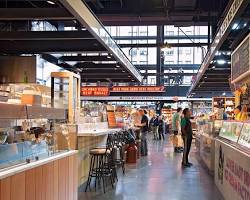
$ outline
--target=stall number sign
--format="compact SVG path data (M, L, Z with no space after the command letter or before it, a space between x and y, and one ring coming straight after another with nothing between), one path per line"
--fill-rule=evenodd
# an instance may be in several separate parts
M114 86L111 91L112 92L165 92L165 88L162 86L156 87L158 86L132 86L128 87L124 86Z
M109 88L107 87L82 87L81 90L81 95L84 96L109 96Z

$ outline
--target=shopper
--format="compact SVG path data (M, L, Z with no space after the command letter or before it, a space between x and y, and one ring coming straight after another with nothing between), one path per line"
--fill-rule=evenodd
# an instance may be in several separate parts
M172 129L174 136L173 140L174 146L174 151L177 153L181 153L183 149L183 148L178 146L178 133L180 136L181 130L181 116L182 108L178 107L180 108L177 108L177 112L175 113L174 114L172 118Z
M183 111L183 118L181 120L181 130L184 143L184 148L182 164L183 166L188 167L192 166L192 163L189 162L188 159L191 147L193 135L192 129L192 125L190 119L191 116L191 112L189 108L185 108Z
M164 134L163 129L164 123L161 115L160 117L159 115L158 120L158 128L159 140L163 139L164 141Z
M153 135L153 139L156 140L158 139L158 120L156 115L153 115L153 116L150 121L150 127L152 131Z
M145 110L140 109L139 112L139 113L141 117L141 123L136 125L140 127L141 127L141 155L143 156L147 156L148 152L147 141L148 125L148 117L146 115Z

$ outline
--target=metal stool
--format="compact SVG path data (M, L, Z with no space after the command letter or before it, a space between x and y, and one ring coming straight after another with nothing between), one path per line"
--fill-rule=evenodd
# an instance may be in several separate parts
M97 148L90 150L90 155L91 157L89 174L85 191L85 193L89 187L90 189L90 186L92 178L95 178L95 189L96 191L97 180L98 182L102 180L103 184L104 192L105 194L106 190L105 188L106 186L106 182L105 178L108 177L110 178L110 181L113 189L114 183L114 179L115 175L117 178L116 172L113 166L112 158L112 154L111 154L113 146L111 135L109 135L107 141L107 143L106 148Z

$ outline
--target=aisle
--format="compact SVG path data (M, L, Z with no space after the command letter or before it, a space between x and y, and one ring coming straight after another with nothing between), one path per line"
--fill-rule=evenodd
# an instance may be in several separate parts
M207 173L198 163L195 153L192 151L191 157L191 161L194 165L193 167L184 169L181 166L181 162L182 154L175 154L171 145L169 142L151 141L149 145L149 156L141 158L137 165L127 165L126 176L119 175L119 181L114 189L109 188L109 191L105 194L99 189L97 193L93 192L84 193L80 193L80 197L79 200L221 200L223 199L214 184L212 178Z

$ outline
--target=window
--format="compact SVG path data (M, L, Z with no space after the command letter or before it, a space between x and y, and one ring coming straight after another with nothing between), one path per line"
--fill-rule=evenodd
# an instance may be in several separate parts
M185 63L187 64L191 64L191 61L190 60L186 60Z
M146 56L147 54L147 49L141 49L140 51L140 55Z
M177 62L180 64L181 64L184 62L182 61Z
M174 61L165 61L166 64L174 64Z
M170 36L174 36L174 31L166 31L166 35Z
M187 55L191 55L192 51L191 48L187 48L186 47L185 52Z
M166 56L172 56L174 53L174 51L172 50L167 50L165 53Z

